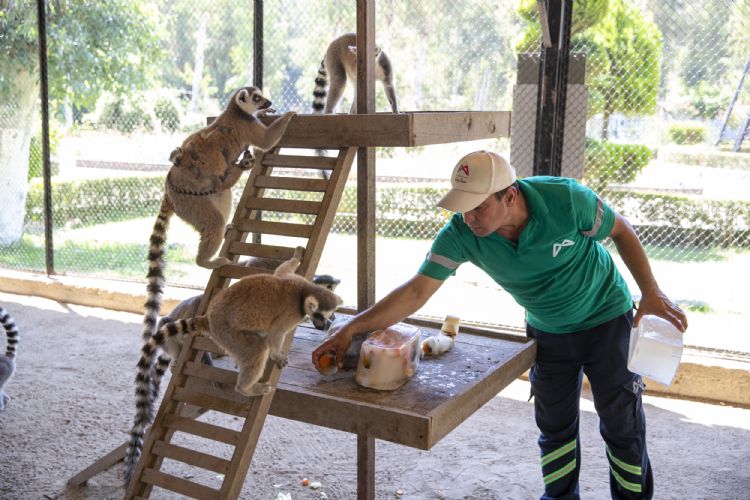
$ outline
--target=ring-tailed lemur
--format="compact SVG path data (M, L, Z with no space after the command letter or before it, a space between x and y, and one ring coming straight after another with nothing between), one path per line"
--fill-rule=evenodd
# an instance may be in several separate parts
M324 113L329 114L334 112L344 92L348 78L355 88L355 96L350 113L355 111L357 70L356 59L356 33L345 33L331 42L320 65L315 82L314 97L312 105L314 113ZM390 59L380 48L376 46L375 57L376 62L375 71L375 78L382 83L383 88L393 113L398 113L398 108Z
M195 332L208 336L222 348L239 367L236 390L247 397L268 394L274 387L259 381L269 358L281 368L288 363L283 348L286 337L305 316L309 316L316 328L323 329L335 309L342 303L341 298L325 287L319 286L294 273L300 262L295 256L277 268L275 274L257 274L245 277L219 292L212 300L205 315L166 324L143 347L136 378L136 414L125 459L124 479L127 486L140 455L145 429L152 419L153 411L149 387L149 374L156 353L168 338Z
M248 149L252 146L265 151L275 147L295 113L287 112L267 128L257 117L270 111L271 101L264 97L257 87L243 87L235 92L224 110L210 125L191 135L169 156L173 164L167 175L164 196L149 241L149 263L147 297L145 303L143 340L147 341L153 334L159 314L164 280L166 234L171 216L175 214L199 231L200 239L196 263L202 267L213 268L231 263L226 257L212 258L221 245L232 202L231 188L238 179L242 172L252 167L254 160ZM244 150L242 160L235 161Z
M6 333L7 343L5 356L0 356L0 411L3 411L10 399L4 391L6 383L11 379L14 374L16 367L15 359L20 338L15 322L8 312L4 308L0 307L0 321Z

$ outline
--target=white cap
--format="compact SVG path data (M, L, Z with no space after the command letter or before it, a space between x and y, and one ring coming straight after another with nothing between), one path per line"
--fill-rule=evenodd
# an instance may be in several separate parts
M451 179L452 189L438 202L438 206L454 212L467 212L477 207L490 195L503 190L515 182L516 178L515 170L503 156L484 150L480 150L468 154L459 160L454 168Z

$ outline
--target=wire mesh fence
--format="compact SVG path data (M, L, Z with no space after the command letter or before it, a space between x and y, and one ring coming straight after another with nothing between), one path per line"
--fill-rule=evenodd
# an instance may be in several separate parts
M720 0L700 3L612 0L574 3L562 174L580 179L634 224L656 266L720 264L729 277L750 251L750 138L744 139L750 116L750 76L744 79L750 56L750 2ZM235 88L253 83L253 1L117 0L109 3L51 2L47 4L52 166L52 222L55 272L140 280L145 276L148 235L159 206L170 151L222 109ZM510 155L521 176L533 174L533 136L538 76L533 61L541 42L536 1L377 1L376 42L391 60L400 111L513 110L512 139L412 148L380 148L377 153L377 232L385 247L419 239L423 256L432 237L449 215L435 208L455 161L467 151L486 147ZM44 272L44 218L35 1L0 2L0 95L0 169L4 180L1 189L0 267ZM317 72L330 40L355 28L355 3L320 0L281 0L264 3L263 87L277 110L310 113ZM176 220L169 234L167 280L172 284L202 287L208 274L193 264L198 239L192 230ZM682 268L668 278L677 296L706 309L750 316L750 309L727 291L710 292L680 280L698 267ZM329 272L354 283L354 244L337 238L345 253L329 246L320 264ZM334 223L334 236L355 237L356 189L351 178ZM391 257L378 267L378 295L388 292L394 270ZM376 81L376 109L381 112L391 110L382 86ZM337 111L346 112L351 106L353 91L349 84ZM498 287L473 276L466 279L499 294ZM509 305L509 322L522 323L522 316ZM347 303L355 303L354 287L343 290ZM401 274L416 271L420 258Z

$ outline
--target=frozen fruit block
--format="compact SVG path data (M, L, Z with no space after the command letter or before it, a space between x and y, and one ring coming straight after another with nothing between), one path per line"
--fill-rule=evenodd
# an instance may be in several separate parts
M419 364L421 347L420 342L420 330L416 327L403 323L398 323L385 329L374 332L362 344L355 377L356 382L363 386L380 390L394 390L401 386L414 375Z

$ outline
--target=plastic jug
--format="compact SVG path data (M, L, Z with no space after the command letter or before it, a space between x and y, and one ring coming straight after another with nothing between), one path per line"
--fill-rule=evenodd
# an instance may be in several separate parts
M641 319L637 328L631 330L627 367L631 371L659 382L667 386L671 384L681 359L683 348L683 334L669 321L653 315L644 315Z

